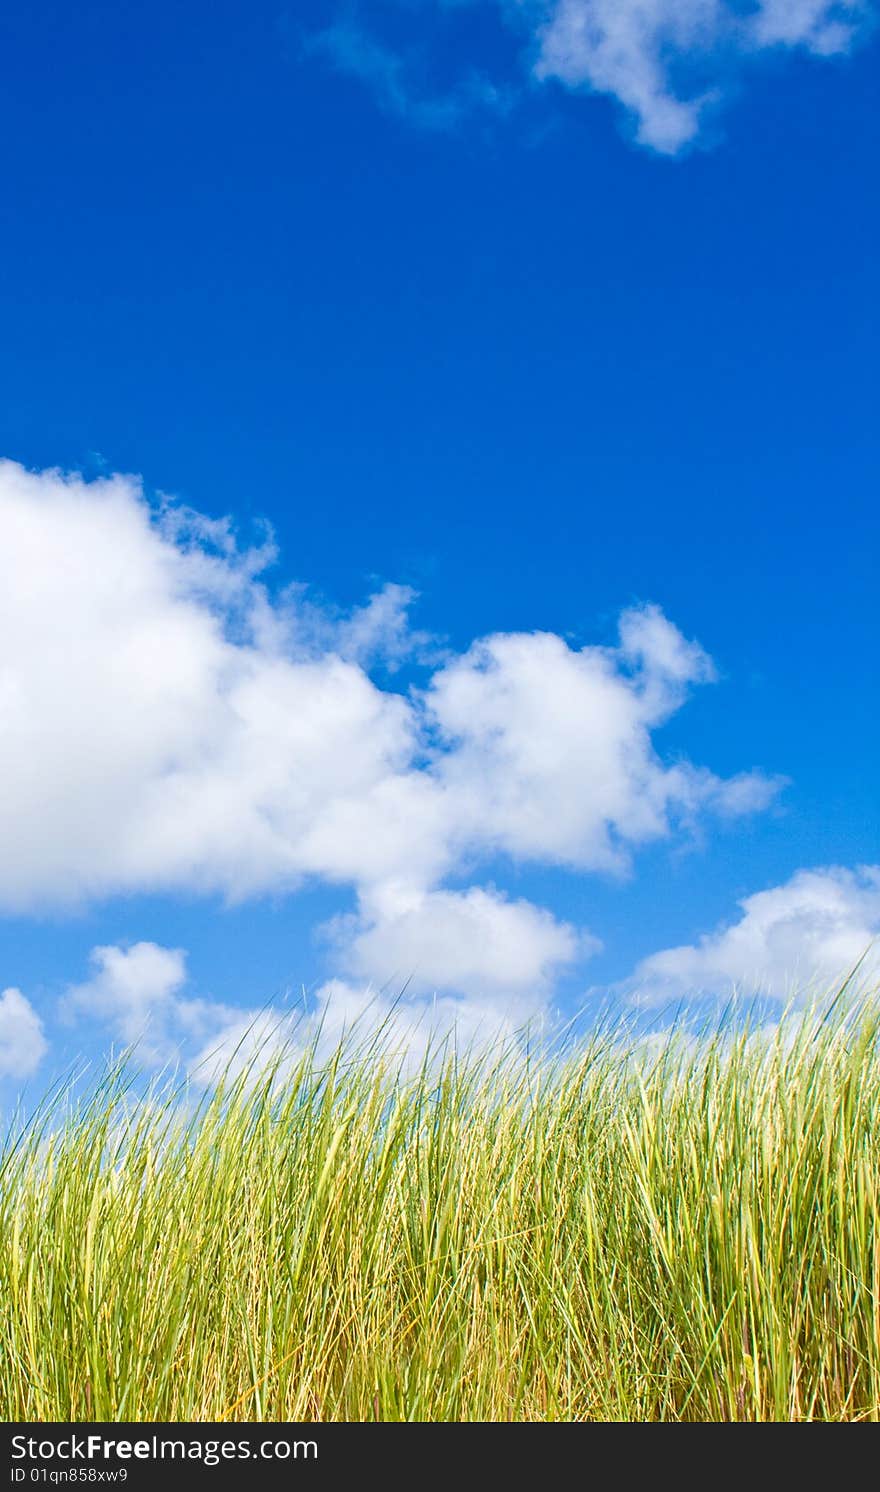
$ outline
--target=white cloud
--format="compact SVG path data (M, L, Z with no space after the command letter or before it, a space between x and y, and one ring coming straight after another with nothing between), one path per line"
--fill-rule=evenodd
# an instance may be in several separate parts
M233 1082L243 1075L256 1082L270 1074L283 1080L295 1064L304 1047L302 1025L285 1014L272 1011L245 1010L218 1024L195 1053L189 1053L188 1074L198 1086L206 1087L225 1079Z
M500 634L481 640L434 675L424 701L446 747L436 759L435 772L465 844L482 843L521 859L537 859L584 869L622 870L628 865L631 847L667 835L676 820L725 799L728 790L749 802L751 792L762 807L776 786L755 774L725 782L682 761L668 767L656 756L650 732L681 705L686 686L710 678L710 662L698 646L687 642L654 606L622 614L620 649L590 647L574 650L553 634Z
M417 598L411 587L389 584L373 595L365 605L354 610L349 617L341 619L336 626L334 636L327 641L342 657L367 667L376 659L386 667L396 668L411 657L430 654L431 640L426 632L413 632L410 622L409 609Z
M139 942L128 948L101 945L92 951L91 960L95 972L89 981L70 987L62 1001L62 1012L69 1017L86 1016L103 1024L120 1042L136 1048L140 1059L149 1067L175 1061L188 1044L236 1020L238 1012L219 1004L185 997L182 992L187 981L186 958L184 950L164 948L151 942Z
M709 658L654 607L632 608L621 616L619 645L574 648L552 633L495 634L462 653L431 662L424 638L405 624L411 593L392 585L347 617L315 605L300 587L273 596L260 575L273 549L237 550L230 525L166 503L154 512L134 479L119 476L91 483L55 472L29 473L7 461L0 469L0 840L14 849L0 860L0 910L27 912L136 892L218 893L229 898L293 890L307 877L353 888L359 912L334 924L340 970L364 985L411 981L409 1019L471 1021L461 998L473 1002L478 1023L505 1011L519 1023L542 1012L558 970L590 952L596 941L532 904L477 885L453 890L443 884L500 857L587 870L623 872L639 844L673 834L703 812L740 813L764 807L779 784L756 773L725 779L685 761L663 762L651 732L682 705L689 689L715 676ZM186 997L184 954L143 942L128 949L96 948L93 977L69 993L66 1010L98 1019L151 1063L168 1061L240 1020L229 1008ZM424 689L380 687L366 669L375 661L393 666L414 651L428 672ZM341 983L329 1003L340 1008Z
M727 996L735 989L746 996L761 995L784 1001L800 995L828 993L867 954L862 972L866 978L880 971L880 957L872 944L880 935L880 866L867 866L854 870L832 867L798 871L787 883L749 896L740 901L740 920L702 937L697 944L666 949L641 961L627 984L632 1000L641 1005L655 1005L683 997L704 994Z
M493 890L474 887L462 892L440 890L428 892L388 888L366 905L360 918L339 920L334 924L342 962L348 970L384 987L408 983L412 993L452 991L477 997L505 996L510 1004L518 1003L524 1015L540 1005L557 970L598 947L596 940L578 936L573 928L525 900L512 901Z
M539 999L511 999L508 993L483 996L413 994L411 988L404 997L368 983L353 983L334 977L318 990L307 1008L293 1014L276 1010L246 1011L220 1025L189 1060L188 1071L195 1084L205 1086L244 1075L258 1082L268 1074L284 1082L307 1050L320 1062L334 1056L341 1048L353 1053L370 1052L411 1075L429 1057L454 1049L463 1053L509 1050L546 1031L553 1015Z
M763 776L722 780L686 763L664 764L652 746L651 730L682 703L686 687L710 677L709 660L653 607L623 614L620 648L572 648L550 633L489 636L434 670L424 692L406 694L378 686L354 657L390 633L393 657L403 650L400 591L323 630L294 590L274 600L256 572L267 554L235 551L227 526L169 506L157 518L131 478L93 482L1 463L0 489L0 839L11 849L0 862L0 908L23 911L137 891L218 892L230 898L293 888L306 876L354 886L368 906L385 894L424 894L464 867L500 851L520 859L597 869L625 867L633 846L665 835L702 808L751 811L775 791Z
M794 49L823 58L847 53L870 32L877 16L874 0L495 0L501 18L529 40L533 78L615 98L632 122L638 143L671 156L699 137L707 112L723 101L738 73L756 59ZM329 57L336 69L356 77L369 86L384 107L425 126L447 127L477 106L508 111L515 91L478 78L446 93L434 91L425 80L424 50L431 51L431 30L426 30L422 47L412 49L422 68L414 71L406 56L349 19L313 37L307 49ZM427 8L451 16L478 0L429 0L422 8L422 28Z
M870 24L873 7L862 0L756 0L747 6L732 0L548 0L548 4L525 10L541 16L537 30L539 51L535 69L538 79L554 78L573 88L583 87L615 97L635 120L638 141L670 155L697 138L706 106L719 101L733 66L770 49L797 48L821 57L846 52Z
M401 999L393 989L377 991L373 984L357 984L334 978L317 992L317 1008L302 1032L316 1038L318 1052L331 1051L348 1038L355 1049L372 1043L390 1059L404 1059L408 1071L418 1066L429 1052L447 1051L451 1044L459 1051L479 1052L520 1043L525 1036L541 1034L553 1020L552 1012L539 994L526 995L521 986L486 994L418 993L418 981Z
M307 1048L327 1056L347 1037L355 1048L373 1042L391 1061L403 1060L409 1071L450 1039L461 1049L485 1049L553 1028L552 981L557 969L596 950L599 945L541 909L482 888L413 894L387 888L355 918L338 919L331 927L341 963L351 977L330 979L298 1010L286 1006L248 1010L187 996L185 954L149 943L93 950L94 978L67 992L65 1009L99 1019L150 1067L180 1061L199 1086L247 1071L257 1077L274 1068L283 1080ZM739 920L702 937L696 944L666 949L644 959L615 992L639 1009L686 1005L706 997L757 996L784 1003L830 994L861 959L862 982L877 978L880 963L880 865L852 870L836 867L799 871L785 884L742 899ZM39 1022L24 996L12 989L0 997L0 1072L21 1075L33 1070L46 1048Z
M154 522L135 482L121 477L91 484L50 473L32 475L7 462L0 466L0 765L6 789L0 807L3 844L15 847L0 866L0 903L13 910L147 888L188 887L236 895L290 884L321 865L310 863L305 840L330 802L362 797L405 764L412 750L413 720L405 699L376 689L361 668L331 651L316 657L310 645L281 652L289 618L272 607L253 573L253 557L210 547L208 530L177 513L173 522Z
M664 153L673 153L697 135L704 97L680 99L673 91L669 74L671 59L710 47L726 8L716 0L556 0L539 29L539 53L534 72L542 80L553 78L573 88L584 87L614 96L636 118L638 140Z
M187 998L177 979L151 984L149 974L133 995L132 984L146 969L146 949L157 972L164 961L182 971L180 952L142 944L131 949L103 948L94 950L93 960L102 966L94 981L70 990L63 1003L67 1012L96 1018L127 1045L141 1067L183 1069L198 1088L245 1076L256 1083L270 1075L284 1083L307 1051L320 1061L334 1056L341 1044L353 1052L371 1050L412 1072L430 1052L444 1050L451 1041L461 1051L474 1051L544 1030L550 1013L539 997L502 991L484 996L448 993L432 995L378 989L371 983L330 979L299 1009L277 1006L247 1009ZM20 1047L18 1064L0 1069L21 1076L32 1069L45 1047L43 1042L29 1068ZM0 1039L2 1043L4 1006L0 999ZM9 992L26 1006L18 991Z
M248 1009L188 996L185 951L142 941L129 947L99 946L91 952L92 978L68 989L60 1004L63 1017L96 1021L133 1052L145 1067L184 1066L199 1085L244 1072L257 1078L271 1068L283 1077L307 1047L328 1054L348 1035L357 1044L377 1041L384 1052L417 1063L429 1048L453 1036L462 1047L540 1027L546 1019L552 975L578 953L587 954L599 945L525 901L512 902L493 891L437 892L409 897L386 890L359 919L337 919L331 929L341 962L359 982L332 978L298 1009L281 1006Z
M41 1020L27 998L17 988L8 988L0 994L0 1077L25 1078L34 1072L48 1049Z
M619 630L621 654L627 659L641 666L649 679L655 680L659 691L656 702L658 718L663 718L680 700L679 690L695 682L713 682L717 675L712 661L699 644L685 639L655 605L626 611L621 618Z
M110 945L94 947L89 958L94 972L87 981L69 987L60 1001L60 1013L68 1022L86 1019L103 1027L146 1068L185 1067L198 1082L216 1081L225 1071L233 1075L245 1068L259 1071L285 1053L288 1061L297 1043L297 1023L285 1009L246 1009L192 996L187 992L188 976L185 951L144 941L125 947Z
M752 9L747 22L748 33L758 47L780 44L787 46L803 46L820 56L832 55L847 49L853 40L859 25L871 16L872 6L865 0L760 0Z

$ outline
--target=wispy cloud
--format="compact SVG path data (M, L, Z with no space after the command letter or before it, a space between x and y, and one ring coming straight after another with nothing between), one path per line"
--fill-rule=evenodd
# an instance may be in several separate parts
M848 52L868 27L871 7L862 0L756 0L749 5L733 0L552 0L536 29L538 51L534 71L539 80L555 79L569 87L609 94L623 106L633 122L637 141L661 153L674 154L697 139L707 112L724 99L732 75L761 54L794 48L823 58Z
M496 6L500 27L522 38L520 71L498 85L475 73L449 94L432 95L430 55L394 49L371 28L382 23L382 8L371 12L370 28L358 20L344 19L310 39L310 50L328 57L339 70L361 79L387 108L418 123L443 129L479 107L503 112L529 83L555 83L573 91L605 95L618 102L634 141L661 154L674 155L701 139L706 121L730 95L740 75L758 60L796 51L822 59L844 56L868 37L877 19L875 0L456 0L422 0L416 11L423 17L444 12L451 19L479 3Z
M338 73L357 79L370 89L381 107L422 128L443 131L453 128L466 118L475 115L502 115L509 112L513 99L513 87L500 88L480 69L466 66L452 83L440 88L430 84L430 58L427 69L423 49L410 47L398 49L372 35L357 19L349 16L324 29L308 34L302 43L306 55L322 58Z

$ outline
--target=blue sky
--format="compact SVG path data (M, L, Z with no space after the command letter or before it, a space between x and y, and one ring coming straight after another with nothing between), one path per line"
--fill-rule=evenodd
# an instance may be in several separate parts
M0 532L5 599L0 640L3 875L0 879L0 991L0 1083L40 1085L58 1064L150 1029L156 1054L201 1052L248 1012L303 988L347 1019L366 989L408 979L414 1006L513 1022L608 989L650 1005L733 982L775 991L808 974L830 978L880 927L877 831L877 47L873 6L707 0L378 0L369 4L56 5L9 2L0 23L5 83L0 105L0 455ZM269 524L275 550L259 576L247 557ZM175 504L204 516L174 523Z

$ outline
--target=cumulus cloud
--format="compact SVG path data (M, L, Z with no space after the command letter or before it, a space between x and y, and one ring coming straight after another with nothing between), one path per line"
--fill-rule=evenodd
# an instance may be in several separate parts
M853 870L833 866L799 871L785 884L745 897L739 904L741 915L738 921L706 935L695 944L665 949L641 961L627 985L632 999L642 1006L656 1005L684 997L708 994L726 997L734 990L747 996L761 995L784 1002L799 995L827 993L862 960L861 969L866 978L880 970L876 941L880 933L880 866L868 866Z
M733 809L751 810L775 790L761 775L723 780L686 762L664 763L652 745L651 730L681 705L687 687L711 677L711 664L653 607L623 614L620 646L573 649L553 634L496 634L434 668L424 689L406 693L378 685L357 658L390 628L394 656L402 650L399 591L320 637L292 591L274 599L259 573L267 552L238 551L224 526L172 507L155 513L130 477L88 482L54 472L30 473L9 462L0 466L0 838L16 850L0 861L0 908L17 912L137 891L218 892L230 898L293 888L308 876L354 887L369 905L386 893L424 893L464 866L500 851L519 859L597 869L624 867L634 846L671 833L678 822L733 795Z
M166 948L151 942L139 942L127 948L112 945L95 947L92 952L93 976L82 984L71 986L62 1000L62 1013L72 1019L85 1016L100 1023L126 1046L135 1047L141 1060L149 1067L177 1060L187 1044L234 1023L239 1013L221 1004L187 997L182 993L188 980L184 950Z
M355 918L337 920L329 930L347 978L331 978L299 1008L242 1009L189 996L183 951L141 942L130 948L102 947L93 950L94 977L67 992L65 1009L97 1020L135 1049L145 1065L182 1064L199 1086L245 1072L257 1077L271 1069L283 1079L307 1048L328 1056L347 1038L356 1046L374 1043L388 1059L403 1061L410 1070L446 1043L476 1051L557 1029L551 997L554 971L597 950L599 944L525 901L511 901L494 890L474 887L464 892L439 891L408 896L390 891ZM782 1004L830 994L857 965L864 981L880 974L880 865L851 870L837 866L798 871L787 883L743 898L738 920L703 936L697 943L663 950L643 959L615 993L643 1011L665 1006L701 1011L706 997L725 1001L733 994ZM23 1076L35 1068L46 1048L38 1018L18 990L0 996L0 1073Z
M438 655L406 621L412 593L390 585L347 616L314 604L301 586L272 592L263 573L275 555L270 538L242 551L229 525L166 502L149 505L135 479L117 476L92 482L51 471L33 474L7 461L0 469L0 835L15 850L0 861L0 911L20 913L88 903L118 894L185 891L233 898L292 891L308 878L354 890L357 911L331 927L338 972L354 982L327 987L325 1022L366 988L408 983L416 1020L469 1022L461 999L473 1001L478 1023L500 1015L526 1022L543 1011L559 971L592 951L597 941L537 906L474 882L482 863L524 862L623 873L638 846L688 828L700 814L751 812L766 805L779 783L756 772L725 779L684 760L665 762L652 734L714 672L711 660L652 605L624 611L616 645L575 648L550 633L494 634L460 654ZM239 1018L233 1010L187 996L184 954L145 943L95 949L93 975L66 997L68 1015L89 1014L153 1063L214 1039ZM405 657L422 667L421 687L393 688L394 669Z
M187 887L236 895L290 884L321 865L311 861L304 842L328 803L365 796L405 764L412 749L412 713L402 697L376 689L359 665L332 651L316 655L312 643L289 643L290 623L284 609L273 609L253 572L255 557L229 550L208 526L180 513L156 517L142 500L137 483L120 477L91 484L50 473L32 475L7 462L0 467L0 766L6 787L0 807L0 834L16 851L0 867L0 903L11 911L137 889Z
M847 53L869 33L877 17L873 0L495 0L500 18L526 39L532 78L540 82L554 81L568 88L610 96L624 109L638 143L671 156L698 138L707 113L723 101L738 73L756 59L795 50L824 59ZM460 90L438 95L413 78L405 56L350 19L320 33L310 48L331 57L336 68L362 79L386 107L423 125L447 125L475 105ZM420 8L422 26L428 10L453 18L477 0L427 0ZM510 108L511 89L492 85L484 101L501 100Z
M23 1078L31 1075L39 1065L48 1048L43 1032L42 1022L27 998L17 988L8 988L0 994L0 1077Z
M512 901L493 890L473 887L463 892L438 890L427 892L386 887L368 903L360 917L339 920L333 925L340 958L346 969L384 986L406 983L412 992L447 990L482 997L505 995L511 1003L517 998L530 1012L546 993L557 970L599 947L597 942L525 900Z
M554 634L500 634L482 640L434 674L424 699L429 718L436 723L444 749L435 760L435 772L447 803L454 804L465 842L485 844L519 859L537 859L581 869L626 870L633 847L669 834L672 824L704 807L726 804L728 792L748 810L765 804L779 785L757 773L725 781L686 762L663 764L654 749L650 732L681 706L687 687L711 678L711 663L698 645L687 642L654 606L622 613L619 648L587 647L575 650Z

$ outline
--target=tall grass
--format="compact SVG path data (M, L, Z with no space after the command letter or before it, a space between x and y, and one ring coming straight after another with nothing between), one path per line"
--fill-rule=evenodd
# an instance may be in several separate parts
M272 1074L232 1079L194 1109L175 1099L133 1106L124 1073L111 1076L85 1107L62 1118L57 1105L8 1143L0 1165L0 1408L3 1419L832 1420L880 1417L880 1068L877 1013L796 1020L773 1037L724 1037L671 1045L650 1058L606 1034L563 1059L526 1060L520 1052L435 1062L404 1080L372 1052L339 1052L327 1062L312 1053Z

